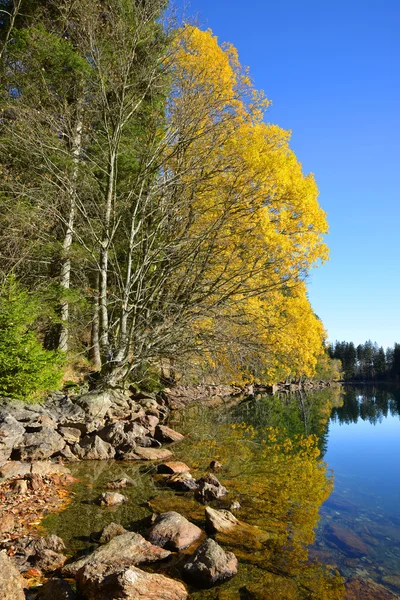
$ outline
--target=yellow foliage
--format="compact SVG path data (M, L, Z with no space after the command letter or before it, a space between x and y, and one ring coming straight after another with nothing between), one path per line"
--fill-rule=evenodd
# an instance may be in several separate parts
M182 193L190 194L191 225L189 234L200 240L198 252L210 280L209 313L193 320L193 328L198 337L198 348L210 365L223 365L227 379L239 383L260 380L266 383L288 378L313 375L324 337L323 326L312 310L307 297L304 279L310 269L329 258L323 237L327 232L326 215L319 205L317 185L312 174L304 175L300 164L290 147L290 132L263 121L269 101L253 87L248 71L241 67L236 49L230 45L220 46L212 32L186 26L178 39L174 69L173 92L168 110L171 130L179 125L180 139L172 138L168 168L185 173ZM209 241L214 232L213 245Z

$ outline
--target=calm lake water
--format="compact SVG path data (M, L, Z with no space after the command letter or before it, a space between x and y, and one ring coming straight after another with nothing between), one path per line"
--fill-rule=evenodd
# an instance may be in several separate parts
M236 554L240 562L239 574L229 582L210 590L190 589L190 598L230 600L244 598L338 600L344 597L343 578L371 578L396 592L400 592L400 389L382 385L374 387L330 389L308 394L227 401L214 407L195 405L173 415L171 425L186 435L184 442L173 447L176 459L184 460L191 468L194 476L201 476L212 459L220 460L225 468L217 475L230 494L213 507L228 508L233 500L239 501L242 507L235 515L247 525L234 536L217 535L217 541ZM178 494L167 488L154 476L154 467L147 464L103 462L73 464L73 473L80 479L74 490L73 500L64 513L49 516L44 523L47 530L64 538L71 552L92 547L88 536L113 520L144 534L146 527L146 518L154 511L176 510L204 527L204 507L195 502L191 494ZM121 476L131 477L135 484L125 492L129 497L129 503L113 509L98 508L93 502L108 481ZM168 576L179 577L183 557L164 564L163 569Z

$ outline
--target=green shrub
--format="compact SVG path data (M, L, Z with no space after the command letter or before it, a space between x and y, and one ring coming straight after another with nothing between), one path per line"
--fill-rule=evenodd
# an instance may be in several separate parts
M52 351L46 351L41 344L33 327L40 313L40 304L18 284L13 276L1 283L0 290L0 396L9 396L13 398L29 401L36 399L44 392L58 387L62 376L63 357L59 353Z

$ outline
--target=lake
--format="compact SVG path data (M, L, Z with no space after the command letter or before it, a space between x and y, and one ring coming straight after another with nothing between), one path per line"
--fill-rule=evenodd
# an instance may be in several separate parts
M235 514L247 526L233 535L216 534L223 547L234 552L240 561L239 574L230 581L209 591L190 588L190 598L229 600L244 598L284 600L298 599L339 600L345 597L343 579L361 581L372 579L395 592L400 591L400 480L399 476L400 424L400 389L382 385L329 389L309 393L227 400L213 407L196 404L172 415L171 425L186 435L185 440L173 448L176 459L186 461L195 477L203 475L212 459L222 461L224 468L217 476L230 492L227 497L212 506L228 509L234 500L242 506ZM144 533L148 516L153 512L175 510L204 527L204 508L189 494L179 494L165 487L154 475L154 467L147 464L106 462L72 464L73 473L79 478L71 504L62 514L48 516L44 523L47 530L64 538L71 552L90 547L89 534L112 521ZM92 501L103 490L106 482L122 475L134 479L134 486L128 489L129 503L113 509L98 508ZM165 574L178 577L184 556L163 567ZM393 596L375 591L350 598L388 598Z

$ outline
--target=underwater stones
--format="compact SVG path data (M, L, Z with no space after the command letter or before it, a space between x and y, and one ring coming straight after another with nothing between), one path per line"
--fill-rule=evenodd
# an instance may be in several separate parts
M217 510L210 507L205 507L206 527L213 532L222 532L229 531L237 527L239 522L236 518L230 511L226 510Z
M102 506L114 506L126 502L128 502L128 498L125 496L116 492L104 492L97 498L96 503Z
M203 542L191 556L188 561L184 566L184 575L194 583L201 586L206 586L215 585L223 582L237 574L238 568L238 561L234 554L230 552L226 552L213 540L209 538Z
M272 573L263 573L259 582L252 584L245 585L245 597L249 600L264 600L267 598L272 598L275 600L297 600L299 597L296 583L292 580Z
M169 511L158 516L155 521L149 532L148 538L155 545L175 551L181 550L191 545L196 540L200 538L203 534L202 530L175 511Z
M168 461L158 465L157 469L157 473L162 474L169 474L186 473L190 471L190 468L184 463L180 461Z
M359 578L348 581L345 584L345 600L395 600L400 597L383 586L376 583L369 579L367 580Z
M129 480L126 478L119 478L119 479L108 482L106 486L108 490L109 489L114 489L112 490L118 489L122 489L130 485L132 485L133 482Z
M25 600L24 585L24 581L20 574L15 567L10 559L7 555L6 552L0 551L0 600Z
M147 573L133 566L127 569L116 565L98 565L88 564L78 573L77 580L79 591L85 595L89 600L115 600L119 599L128 600L186 600L188 595L185 587L182 583L166 577L162 575Z
M331 541L340 548L344 548L346 552L352 556L364 556L368 554L370 550L363 540L354 532L336 523L330 523L328 530L328 536Z
M184 439L184 435L166 426L162 425L157 425L155 428L155 432L154 436L159 442L164 443L180 442Z
M109 565L128 568L130 566L162 560L170 556L170 552L152 544L139 534L133 532L129 532L115 537L108 543L98 548L91 554L83 557L75 562L65 565L62 571L62 575L75 577L79 571L89 563L100 570L101 565Z
M195 494L196 499L203 503L209 502L215 499L219 499L228 493L227 489L225 488L213 474L210 473L203 477L198 480L197 479L198 489Z

